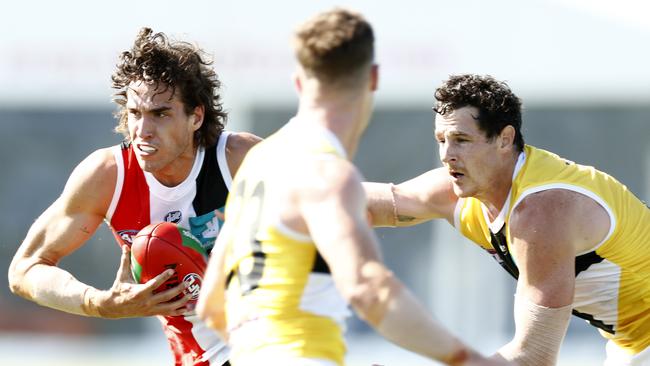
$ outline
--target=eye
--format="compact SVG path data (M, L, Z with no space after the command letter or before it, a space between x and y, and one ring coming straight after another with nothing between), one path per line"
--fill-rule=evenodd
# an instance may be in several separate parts
M140 113L138 110L133 109L129 109L128 112L128 117L133 118L139 118L141 114Z
M169 116L167 115L169 114L165 111L161 111L157 113L157 117L162 118Z

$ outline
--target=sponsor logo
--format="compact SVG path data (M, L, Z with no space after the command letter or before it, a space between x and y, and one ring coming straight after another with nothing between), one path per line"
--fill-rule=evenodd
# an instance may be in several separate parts
M214 245L215 240L219 233L221 220L215 213L217 211L213 211L200 216L189 218L190 229L194 237L196 237L207 251L210 251Z
M117 231L117 235L119 236L122 241L130 246L133 242L133 239L135 236L139 231L130 229L128 230L123 230Z
M191 295L191 300L195 300L198 299L200 290L201 289L202 279L198 274L194 273L190 273L185 275L183 279L187 286L185 293Z
M174 223L178 223L181 221L182 215L181 211L172 211L168 213L167 213L164 218L164 221Z

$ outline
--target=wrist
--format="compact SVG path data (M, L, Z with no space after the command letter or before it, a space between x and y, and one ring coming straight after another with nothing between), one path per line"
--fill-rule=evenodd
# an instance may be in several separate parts
M100 311L101 306L99 305L100 301L100 291L94 288L89 286L83 293L83 302L82 309L86 315L93 317L103 317Z

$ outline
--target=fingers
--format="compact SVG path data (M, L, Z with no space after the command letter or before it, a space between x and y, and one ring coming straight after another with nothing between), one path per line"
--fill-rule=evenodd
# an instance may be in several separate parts
M171 269L167 269L155 277L146 282L144 285L147 290L152 292L162 285L168 280L174 276L175 274L175 270Z
M218 209L214 211L216 217L222 221L225 221L225 217L224 213L223 213L219 210Z
M157 315L175 316L184 314L194 309L195 302L189 303L191 299L191 294L184 293L186 286L182 283L173 288L159 293L153 296L151 299L157 303L154 310Z
M156 293L151 298L153 302L158 303L162 303L167 302L171 300L184 293L186 286L184 282L179 283L179 284Z

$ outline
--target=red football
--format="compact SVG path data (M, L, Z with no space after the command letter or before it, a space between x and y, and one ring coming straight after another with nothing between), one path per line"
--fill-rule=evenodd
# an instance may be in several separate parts
M179 285L182 280L188 285L184 293L191 294L190 304L195 303L198 297L207 263L207 253L196 238L188 230L168 222L147 225L134 237L131 249L131 271L135 280L140 283L145 283L169 268L174 269L176 273L155 291L161 291Z

